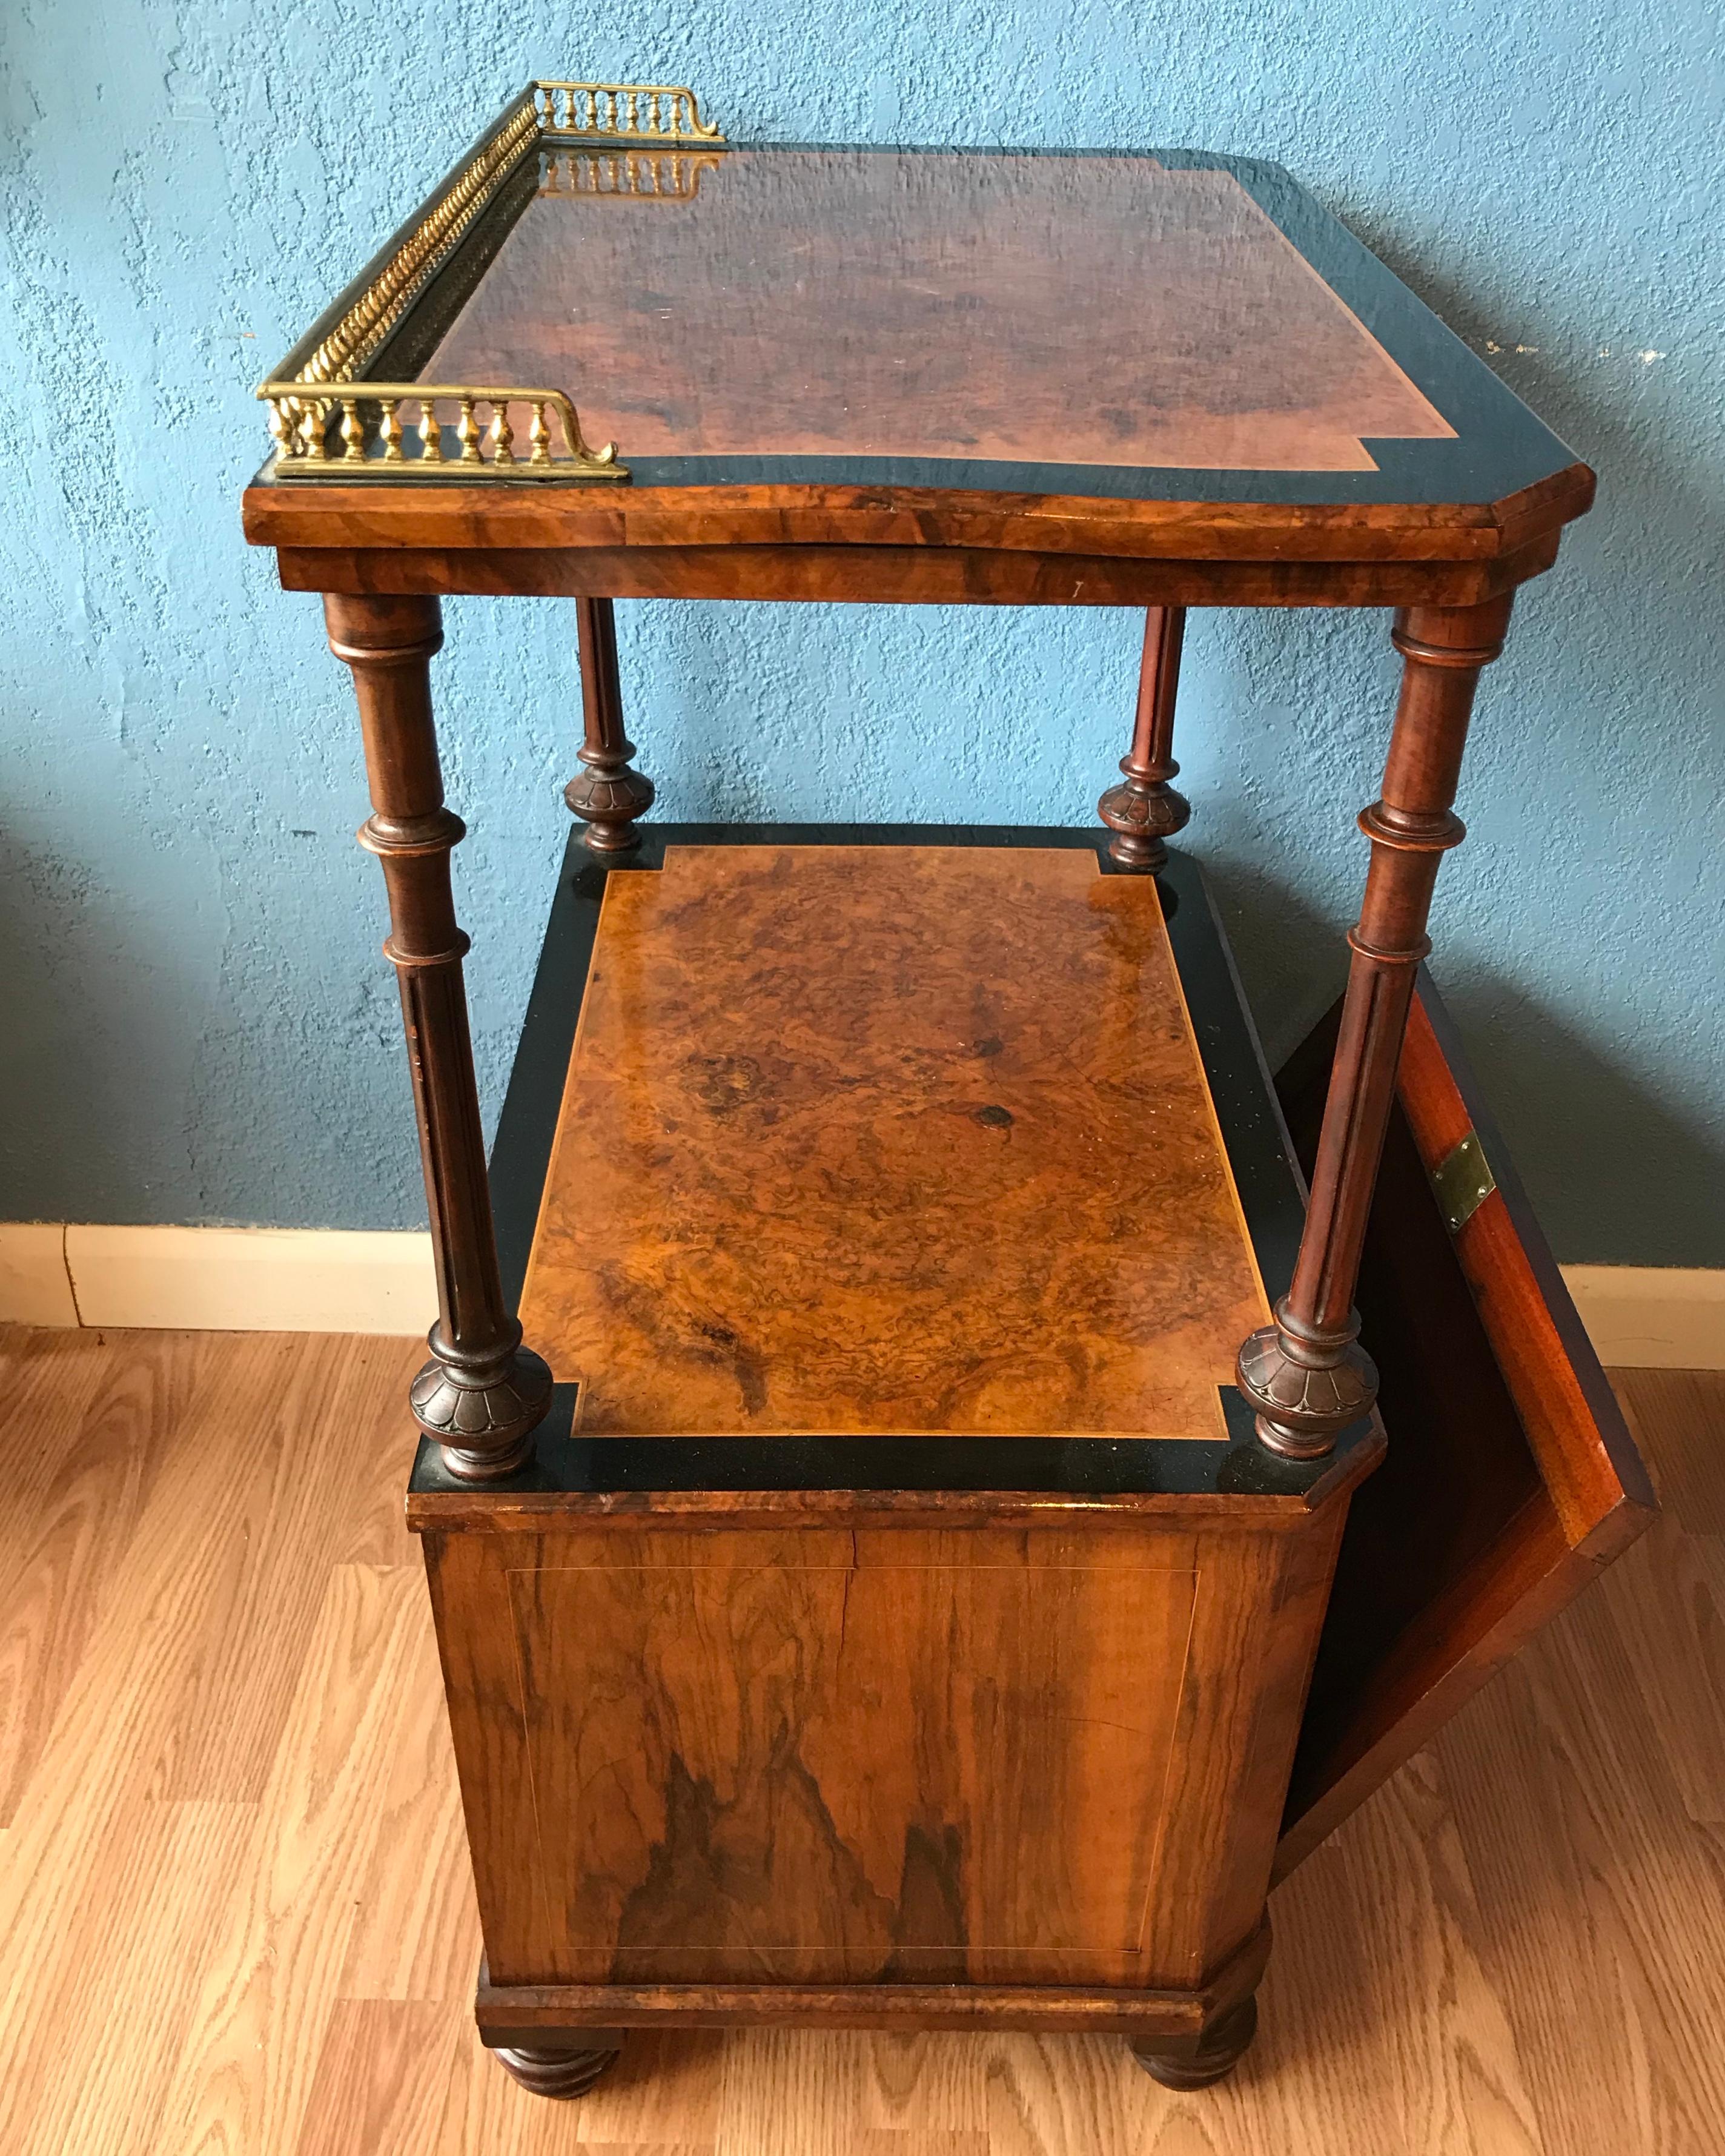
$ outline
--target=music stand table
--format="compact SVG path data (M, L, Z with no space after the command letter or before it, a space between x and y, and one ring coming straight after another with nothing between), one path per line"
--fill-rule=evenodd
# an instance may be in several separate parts
M1474 693L1522 582L1548 567L1593 477L1392 275L1276 167L1224 157L729 146L685 90L536 84L520 96L262 387L276 453L244 496L247 536L275 548L285 586L324 594L332 647L355 675L413 1071L439 1286L408 1507L425 1547L485 1941L480 2033L529 2087L579 2094L633 2025L732 2024L1117 2030L1170 2087L1216 2080L1250 2041L1270 1888L1650 1519L1648 1483L1420 961ZM623 722L612 603L633 597L1137 606L1147 618L1137 721L1097 829L656 825ZM1345 998L1272 1084L1200 872L1166 843L1187 821L1172 739L1184 612L1193 605L1392 606L1404 668ZM429 682L445 592L577 599L584 716L571 838L488 1177L470 1045Z

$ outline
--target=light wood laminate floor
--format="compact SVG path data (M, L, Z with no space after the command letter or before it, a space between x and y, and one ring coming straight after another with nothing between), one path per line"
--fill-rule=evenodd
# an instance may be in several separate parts
M0 2149L7 2156L514 2156L583 2148L619 2156L1714 2156L1725 2138L1725 1375L1630 1372L1620 1381L1667 1507L1657 1527L1280 1892L1260 2038L1230 2083L1193 2097L1158 2090L1113 2040L752 2034L642 2036L588 2100L561 2106L526 2096L479 2051L468 2015L478 1943L424 1590L399 1499L408 1451L401 1394L421 1350L396 1341L290 1336L0 1332Z

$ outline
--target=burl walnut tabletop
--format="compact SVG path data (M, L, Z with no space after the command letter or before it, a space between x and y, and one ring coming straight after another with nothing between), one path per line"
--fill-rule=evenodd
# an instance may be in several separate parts
M1561 524L1589 506L1593 475L1380 263L1278 166L1187 151L1061 152L729 145L692 133L603 141L543 85L511 110L265 384L280 452L247 495L249 536L280 548L284 581L298 588L1111 603L1478 603L1550 565Z
M1085 466L1109 493L1134 485L1130 474L1235 470L1372 471L1366 439L1453 440L1455 431L1229 169L1166 166L1158 157L739 147L704 176L699 195L659 215L563 182L578 153L556 159L428 364L427 378L556 382L586 387L583 413L597 432L627 444L629 457L1019 465L1022 482L1046 485L1045 466ZM1161 475L1135 490L1166 491Z

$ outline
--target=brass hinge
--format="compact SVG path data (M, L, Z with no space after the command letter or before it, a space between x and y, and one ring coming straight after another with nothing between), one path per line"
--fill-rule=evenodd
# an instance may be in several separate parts
M1476 1132L1471 1127L1431 1174L1430 1182L1450 1233L1457 1234L1497 1187L1496 1180Z

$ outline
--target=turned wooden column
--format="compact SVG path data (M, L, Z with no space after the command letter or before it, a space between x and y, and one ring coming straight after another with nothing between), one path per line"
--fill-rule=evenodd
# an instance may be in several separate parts
M324 599L331 649L354 671L373 813L357 835L383 866L392 921L384 952L397 969L416 1106L438 1282L439 1315L428 1337L432 1356L410 1386L411 1409L422 1429L441 1445L448 1469L463 1481L484 1481L512 1471L531 1452L531 1434L550 1404L552 1378L546 1363L521 1345L521 1329L502 1300L461 963L469 943L455 921L448 858L465 826L444 804L429 690L429 662L442 644L439 602L431 598L329 595Z
M1186 610L1173 605L1147 608L1137 711L1131 749L1119 766L1124 779L1107 790L1097 803L1100 818L1114 834L1108 850L1122 867L1156 873L1167 864L1166 839L1183 828L1190 817L1189 803L1167 783L1180 770L1172 754L1174 716Z
M1471 608L1413 608L1398 613L1392 638L1405 664L1380 799L1363 812L1358 821L1372 847L1361 917L1348 938L1353 952L1311 1187L1307 1215L1292 1281L1271 1325L1250 1335L1239 1353L1238 1381L1255 1410L1258 1435L1275 1450L1302 1458L1327 1452L1341 1431L1368 1410L1377 1394L1377 1370L1357 1342L1358 1321L1353 1303L1363 1242L1391 1105L1416 968L1430 947L1425 928L1440 858L1466 834L1451 809L1479 672L1500 653L1512 600L1508 595Z
M578 759L586 768L570 782L563 796L571 812L588 824L584 843L599 853L626 850L639 842L633 822L649 808L655 795L653 782L632 768L630 760L636 751L624 731L617 655L614 603L609 598L579 598L576 600L584 739Z

